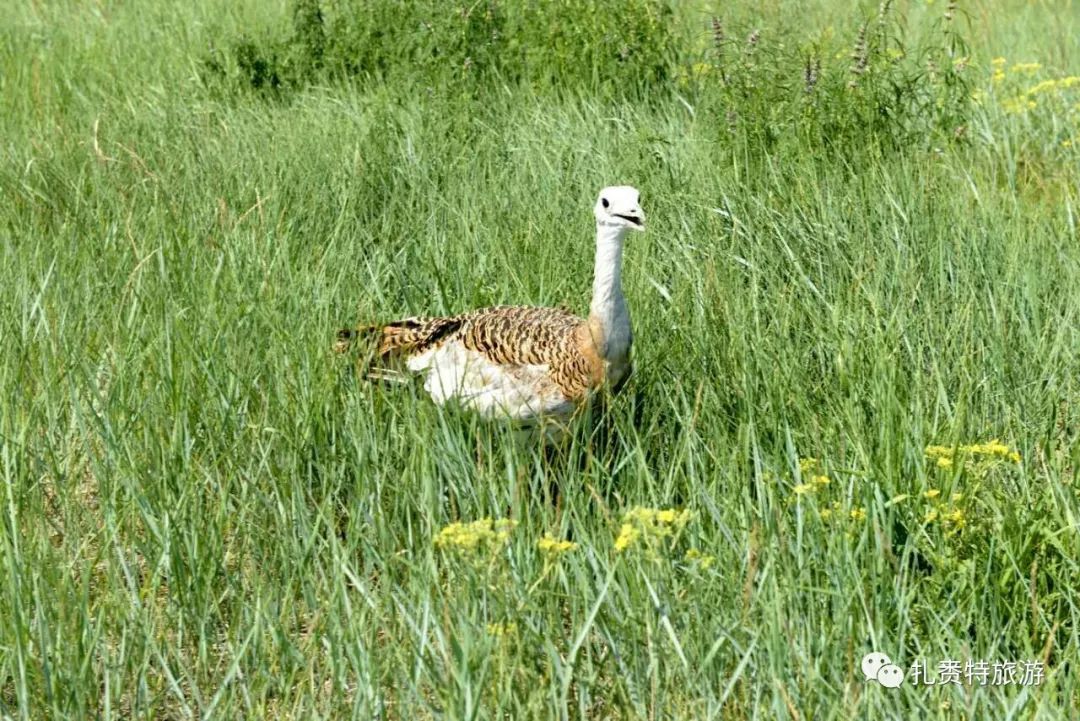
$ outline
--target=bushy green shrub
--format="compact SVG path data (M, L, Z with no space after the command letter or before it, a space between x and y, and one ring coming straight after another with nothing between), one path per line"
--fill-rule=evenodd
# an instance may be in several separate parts
M888 0L884 1L873 17L855 20L845 33L834 33L831 26L806 40L776 35L747 25L730 26L720 17L711 19L711 49L694 60L684 61L677 73L678 81L718 123L719 129L760 149L771 149L787 137L842 151L871 141L899 147L918 141L940 143L964 138L972 91L966 45L958 30L955 4L951 3L921 33L912 33Z
M888 0L868 17L853 16L845 28L814 31L799 27L778 28L714 17L706 29L708 43L698 43L677 21L669 0L629 0L612 4L596 0L478 0L466 5L435 0L294 0L291 29L284 39L257 42L245 38L207 60L205 78L211 86L230 93L255 91L276 97L321 82L381 83L403 93L426 92L477 98L510 89L544 93L589 92L601 97L646 99L652 102L681 102L716 125L718 138L749 157L782 152L786 143L811 143L842 155L858 147L937 147L966 137L973 82L954 4L944 5L927 27L910 29Z
M588 88L620 95L635 93L665 80L677 64L677 45L672 10L666 0L626 0L615 4L596 0L533 0L515 3L486 0L465 4L428 0L294 0L291 31L286 38L259 42L246 38L207 59L204 78L209 84L232 91L250 89L280 93L321 82L354 79L360 82L387 81L424 86L475 89L493 81L528 85L538 89Z

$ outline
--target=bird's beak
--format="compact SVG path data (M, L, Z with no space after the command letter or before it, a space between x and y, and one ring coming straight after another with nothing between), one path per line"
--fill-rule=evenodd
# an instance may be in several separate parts
M629 222L632 228L640 231L645 229L645 215L638 209L629 213L621 214L615 214L615 216L623 219Z

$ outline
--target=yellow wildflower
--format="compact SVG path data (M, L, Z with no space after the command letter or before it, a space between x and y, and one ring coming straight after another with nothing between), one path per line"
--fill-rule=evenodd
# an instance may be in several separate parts
M635 522L639 524L646 525L672 526L678 529L684 526L693 516L693 512L689 510L677 511L673 509L655 509L644 507L634 507L624 514L623 522Z
M974 455L1006 456L1009 452L1009 448L995 439L983 444L974 444L960 447L961 451Z
M497 638L501 638L515 635L517 631L517 627L516 623L511 622L509 623L493 623L487 624L486 629L488 634Z
M815 485L808 483L799 484L794 487L793 490L796 495L801 495L815 491Z
M986 456L990 457L1010 460L1014 462L1020 462L1021 458L1020 454L1016 451L1011 450L1008 446L995 439L983 444L976 444L960 446L959 450L964 453L976 456Z
M1021 73L1030 75L1042 68L1041 64L1036 62L1030 63L1018 63L1013 65L1010 69L1010 73Z
M819 462L816 458L799 458L798 465L801 474L806 474L814 470L818 467Z
M1050 91L1056 89L1057 85L1057 81L1052 79L1048 80L1045 80L1033 86L1025 92L1029 95L1033 95Z
M822 474L816 475L811 478L811 482L815 485L820 486L824 486L829 484L831 480L827 475Z
M956 528L960 528L964 526L966 521L964 513L961 509L955 509L944 516L944 520L950 523Z
M935 498L941 494L940 490L936 489L930 489L923 494L925 498L931 499Z
M544 556L550 560L553 560L566 553L574 551L578 548L578 544L571 541L558 539L549 535L544 535L537 543L538 548Z
M638 539L641 535L639 530L631 523L623 523L621 527L620 532L614 544L616 552L621 552L632 546Z
M687 509L680 511L673 509L656 509L644 507L633 507L624 514L620 532L615 542L615 551L621 552L632 546L640 539L651 545L659 539L676 535L693 518L694 513Z
M951 498L954 503L959 501L963 499L963 494L959 493L953 493Z
M939 515L937 509L932 509L928 511L924 519L924 523L931 523L937 519Z
M1076 85L1080 84L1080 76L1069 76L1061 78L1044 80L1033 86L1026 91L1028 95L1033 95L1058 90L1068 89Z
M1022 114L1038 106L1036 101L1030 99L1025 96L1018 96L1020 97L1006 99L1002 101L1001 105L1003 110L1007 113L1012 114Z
M999 83L1005 80L1005 73L1001 70L995 70L992 76L992 81L995 83Z
M508 519L498 519L484 518L473 522L467 523L456 522L448 525L439 531L434 540L434 545L438 548L449 550L460 550L471 551L482 547L487 548L494 548L508 540L511 531L516 525L516 521Z
M699 549L691 548L687 550L684 556L684 561L697 564L703 571L708 568L715 562L715 556L703 554Z
M997 439L978 444L961 445L956 448L955 453L950 446L930 445L925 448L926 458L935 459L938 466L944 468L951 468L956 456L966 456L985 461L995 461L1006 460L1016 463L1022 461L1019 453ZM1003 105L1011 101L1006 101Z
M992 66L996 68L1004 67L1007 61L1004 57L995 57L991 62Z
M850 518L855 521L860 522L865 520L867 514L864 508L860 507L855 507L850 512Z

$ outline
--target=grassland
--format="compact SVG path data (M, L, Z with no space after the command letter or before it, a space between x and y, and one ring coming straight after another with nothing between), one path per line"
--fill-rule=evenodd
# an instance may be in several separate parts
M290 23L285 2L190 2L18 2L0 35L0 289L0 475L3 485L0 543L0 713L6 718L652 718L1074 718L1080 713L1077 465L1080 461L1080 245L1077 234L1080 164L1079 75L1080 14L1072 3L979 2L955 11L968 45L962 98L909 111L904 128L859 112L846 57L877 8L827 2L726 11L735 66L709 58L708 6L679 5L676 70L656 87L583 82L567 90L494 78L479 92L446 91L421 75L383 81L320 76L277 96L206 81L206 58L244 35L266 43ZM641 187L651 229L628 246L625 282L635 326L636 372L603 421L552 462L461 413L436 409L417 391L367 386L329 347L340 324L511 302L587 305L592 255L591 203L599 186L626 182ZM863 682L858 660L877 649L908 669L915 660L1044 661L1041 685L884 687ZM820 105L782 105L775 98L809 98L803 73L765 61L779 45L825 54ZM913 34L931 33L949 7L942 1L899 6ZM914 135L923 114L956 112ZM573 541L568 551L537 546L543 536ZM552 482L561 489L561 511L546 496ZM658 518L634 507L680 511Z

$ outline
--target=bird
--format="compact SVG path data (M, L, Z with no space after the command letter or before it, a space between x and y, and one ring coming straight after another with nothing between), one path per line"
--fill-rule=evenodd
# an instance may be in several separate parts
M631 372L632 327L621 281L624 240L632 233L645 231L645 218L638 189L630 186L612 186L601 189L595 204L596 240L592 295L587 318L580 317L561 307L513 306L499 305L446 316L411 317L387 323L363 325L339 331L335 351L344 352L366 340L370 360L369 378L405 382L410 375L423 378L423 387L438 406L453 402L488 419L504 419L526 427L565 430L567 422L603 389L618 391Z

